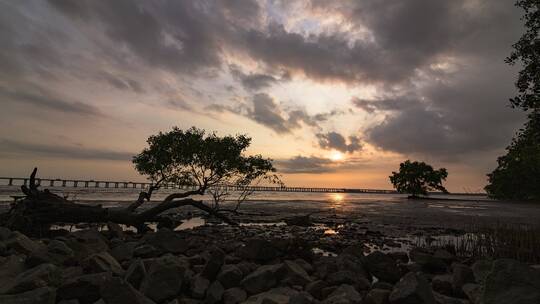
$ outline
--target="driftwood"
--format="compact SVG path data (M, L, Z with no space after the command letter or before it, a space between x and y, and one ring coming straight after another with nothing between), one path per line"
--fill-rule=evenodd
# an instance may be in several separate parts
M49 229L52 224L103 223L111 222L135 227L140 233L148 230L146 223L151 222L163 223L171 220L160 215L169 209L187 206L192 206L220 219L229 224L236 224L227 217L200 201L194 200L188 196L204 193L204 189L172 194L156 205L146 210L140 212L136 211L145 201L149 201L153 191L159 189L159 182L149 188L148 192L141 192L138 199L127 207L119 207L105 208L101 206L79 204L57 195L47 189L39 190L40 185L36 183L37 168L35 168L30 177L28 186L24 185L20 187L25 197L15 202L8 212L0 215L0 224L9 228L33 235L40 234Z

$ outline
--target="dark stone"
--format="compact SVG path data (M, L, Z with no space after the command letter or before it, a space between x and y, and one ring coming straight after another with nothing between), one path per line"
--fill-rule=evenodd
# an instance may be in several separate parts
M319 300L323 300L323 294L322 292L324 288L328 287L328 285L325 281L319 280L309 283L305 288L305 290L309 293L315 298Z
M403 277L394 287L389 297L390 304L435 304L435 299L428 281L420 274L410 272Z
M55 289L48 287L43 287L26 292L10 295L0 295L0 303L5 304L55 304L56 294Z
M225 290L222 284L218 281L214 281L209 287L206 293L206 297L204 303L207 304L215 304L221 301L223 294Z
M471 268L463 264L457 263L453 263L451 267L452 269L452 284L453 292L455 296L464 297L465 295L462 290L463 286L468 283L475 283L475 278L473 272Z
M188 248L188 242L177 233L167 229L163 229L153 233L148 233L141 239L141 243L144 243L150 245L163 252L177 254L186 252Z
M444 273L447 269L447 265L443 259L436 257L430 253L423 250L419 248L414 248L409 253L411 260L422 266L423 270L430 273Z
M283 264L278 264L276 265L268 265L262 266L258 268L253 272L244 278L241 282L241 286L250 294L256 294L267 290L275 286L279 280L283 277L285 273L285 269Z
M16 294L36 289L47 286L56 286L60 284L61 277L61 273L59 268L52 264L42 264L17 275L16 277L0 287L0 294Z
M154 301L159 303L165 300L170 299L179 294L185 279L184 275L187 269L189 269L189 264L173 256L167 255L154 261L148 270L147 274L142 283L140 289L143 294Z
M506 259L501 259L494 261L491 271L486 277L484 287L484 291L481 299L481 303L486 304L535 304L540 303L540 270L535 269L527 265L514 260Z
M223 296L223 300L224 304L236 304L241 303L245 301L247 297L247 293L242 289L237 287L233 288L231 288L224 291Z
M261 239L253 239L246 242L245 246L239 248L237 255L245 259L264 262L272 260L280 256L280 252L271 242Z
M448 274L443 274L445 275L437 275L433 277L432 282L432 286L433 290L438 292L444 295L451 296L455 293L454 292L452 275Z
M103 299L106 303L123 304L153 304L154 302L146 297L138 291L133 288L130 284L122 279L117 277L113 277L104 284L100 290L100 293Z
M243 272L235 265L225 265L221 267L221 270L217 277L217 280L226 288L230 288L238 286L243 278Z
M145 265L140 259L137 259L132 262L128 268L125 275L125 280L131 284L134 288L139 289L141 284L147 273Z
M201 275L211 281L215 280L220 270L224 263L225 256L225 252L219 248L215 246L210 252L209 258L201 272Z
M345 284L343 284L333 291L322 303L327 304L360 304L362 301L362 296L357 292L353 286Z
M390 290L373 288L375 289L370 290L364 299L363 304L388 304L389 302L389 296L391 292Z
M379 251L376 251L365 257L365 262L364 264L372 275L378 278L379 280L391 283L396 283L401 278L400 271L396 264L395 260L391 257Z
M306 271L299 265L295 262L286 260L284 263L285 273L286 271L285 278L286 282L291 285L295 285L304 286L309 283L313 281Z
M57 290L57 301L62 300L66 300L77 299L82 304L92 304L101 298L100 290L102 286L106 286L106 282L110 280L112 277L111 273L99 273L95 274L91 274L79 276L71 279L61 285Z
M94 254L90 256L82 262L84 268L87 272L91 273L112 272L112 273L120 276L124 274L124 271L119 263L107 252L99 252L101 253Z
M134 251L137 244L136 242L123 242L115 246L109 251L110 255L114 257L117 261L121 262L126 261L132 259L134 255Z

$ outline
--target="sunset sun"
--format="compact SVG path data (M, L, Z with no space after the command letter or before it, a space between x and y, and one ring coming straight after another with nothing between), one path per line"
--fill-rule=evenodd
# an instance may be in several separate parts
M338 151L334 151L330 154L329 159L335 162L342 161L344 158L344 154Z

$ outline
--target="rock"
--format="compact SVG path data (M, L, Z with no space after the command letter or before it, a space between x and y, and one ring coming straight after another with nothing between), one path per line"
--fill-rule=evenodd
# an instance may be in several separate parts
M313 281L311 277L308 274L301 266L294 262L289 260L284 261L285 274L285 278L286 282L292 286L295 285L304 286L309 283Z
M235 265L225 265L221 267L221 270L217 277L217 279L224 287L225 288L230 288L238 286L243 278L243 272Z
M296 294L293 294L291 297L290 295L289 304L308 304L315 303L316 301L310 294L304 291L301 291Z
M305 290L315 298L319 300L323 299L323 295L322 290L327 287L328 287L328 285L325 281L319 280L309 283L305 288Z
M21 293L9 295L0 295L0 303L5 304L55 304L56 294L55 289L48 287L44 287Z
M125 239L125 234L123 230L119 224L111 222L108 222L107 225L108 230L111 237L112 238Z
M434 292L434 297L437 304L468 304L470 303L466 300L455 298L443 295L436 292Z
M139 289L141 284L147 273L145 265L140 259L136 259L138 260L133 261L128 268L125 275L125 280L131 284L134 288Z
M26 259L26 263L31 267L39 265L39 264L48 263L54 264L58 266L61 266L65 264L73 264L75 255L73 250L67 246L64 242L57 240L51 240L46 247L34 252Z
M379 279L379 280L391 283L396 283L401 277L399 268L397 266L395 260L391 257L379 251L376 251L365 257L365 265L370 273Z
M389 303L389 299L388 299L391 292L390 290L380 289L375 288L371 290L370 290L364 299L363 304L387 304Z
M110 272L117 275L122 276L124 273L124 271L120 264L107 252L99 252L101 253L94 254L90 256L82 262L83 266L87 272L91 273Z
M450 264L454 261L456 260L456 259L455 255L451 253L444 249L436 249L433 255L435 258L443 260L445 263Z
M250 294L255 294L260 293L269 289L275 286L280 279L282 278L286 271L283 264L278 264L276 265L268 265L262 266L258 268L253 272L244 278L241 282L241 286Z
M331 274L327 276L326 281L329 285L338 286L338 285L347 284L354 285L359 290L366 290L370 289L371 285L368 279L351 271L344 270L338 271Z
M122 242L122 243L114 247L109 251L110 255L114 257L116 260L120 262L132 259L134 255L135 248L137 244L136 242Z
M535 304L540 303L540 271L518 261L507 259L494 260L491 272L486 276L485 281L483 294L481 298L481 303L486 304Z
M463 286L462 289L463 292L472 304L479 304L482 293L482 287L478 284L468 283Z
M99 273L95 274L89 274L75 277L62 284L57 290L57 301L76 299L82 304L91 304L97 301L101 298L100 290L112 277L111 273Z
M47 286L55 286L59 285L61 278L61 273L59 268L52 264L41 264L41 265L26 271L18 275L8 283L0 287L0 294L16 294L36 289Z
M433 277L432 282L432 286L433 290L445 295L451 296L454 292L452 275L446 274L442 275L437 275Z
M4 241L8 239L11 236L12 232L9 228L1 226L0 227L0 241Z
M246 242L245 246L239 248L237 254L238 256L248 260L252 260L262 262L266 262L274 259L280 256L280 253L276 247L270 242L266 240L260 239L253 239Z
M287 287L280 287L278 288L274 288L262 293L257 294L250 297L243 303L246 304L286 304L290 303L291 297L299 293L297 291Z
M80 304L80 302L79 301L75 299L70 299L72 300L62 300L57 303L58 304Z
M453 291L455 296L464 297L465 295L462 290L463 285L467 283L475 283L475 278L473 272L471 268L463 264L457 263L453 263L451 267L452 269L452 285Z
M313 266L309 263L303 259L302 259L298 258L300 259L295 259L294 262L296 263L300 266L309 274L311 274L314 270Z
M207 304L215 304L221 301L223 294L225 290L222 284L218 281L214 281L210 286L207 291L206 293L206 297L204 303Z
M346 247L342 252L341 255L350 255L357 258L363 258L364 256L363 252L366 247L362 244L357 244Z
M493 265L493 261L484 259L476 261L471 267L475 278L476 283L482 284L485 280L485 279L490 272L491 270Z
M189 265L187 265L177 258L169 255L164 256L155 260L149 268L146 276L141 284L140 291L146 296L158 303L171 298L179 294L184 282L184 274L189 267Z
M223 300L224 304L235 304L240 303L245 301L247 297L247 293L242 289L237 287L233 288L231 288L224 291L223 296Z
M198 274L193 277L193 279L191 283L191 296L197 299L202 299L205 297L207 289L208 289L210 285L210 281L199 274Z
M435 304L435 298L427 280L420 274L410 272L403 277L402 277L394 287L389 297L390 304Z
M351 304L355 303L360 304L362 301L362 296L357 292L353 286L345 284L343 284L333 291L322 303L327 304Z
M225 256L225 252L219 248L215 247L210 252L209 258L201 272L201 275L211 281L215 280L224 262Z
M4 242L7 248L9 248L19 253L28 255L39 251L45 250L45 246L42 244L34 241L29 238L23 234L17 231L13 231L9 236Z
M133 288L130 284L122 279L117 277L114 277L109 280L101 287L100 292L102 298L106 303L123 304L154 304L154 302L143 295L138 291Z
M380 289L389 290L391 291L393 289L393 285L389 283L385 282L377 281L372 285L372 289Z
M177 254L186 252L188 248L188 242L177 233L172 231L168 229L162 229L157 232L153 233L147 233L141 240L142 243L150 245L163 252Z
M386 254L391 257L397 262L405 264L409 262L409 257L407 253L405 252L391 252Z
M147 244L137 244L133 251L133 256L135 257L146 258L150 258L160 256L162 253L162 251L151 245Z
M447 266L444 260L433 255L419 248L414 248L409 253L411 260L422 266L422 269L427 272L434 273L441 273L446 272Z
M81 230L72 233L70 238L66 241L67 246L69 246L75 253L75 258L78 260L82 260L91 255L97 253L110 250L106 240L101 233L95 230Z
M11 255L4 260L0 262L0 286L7 284L17 276L27 270L25 263L25 255Z

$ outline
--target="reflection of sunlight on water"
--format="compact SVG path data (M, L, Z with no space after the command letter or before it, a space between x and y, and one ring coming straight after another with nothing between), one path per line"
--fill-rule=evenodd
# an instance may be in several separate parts
M333 193L329 194L329 201L335 206L341 206L344 201L345 195L342 193Z

